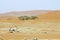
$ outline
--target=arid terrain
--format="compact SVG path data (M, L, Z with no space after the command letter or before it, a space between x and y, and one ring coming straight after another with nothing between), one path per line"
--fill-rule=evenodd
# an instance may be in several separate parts
M0 14L0 39L3 40L60 40L60 10L53 10L55 11L49 10L35 10L31 11L24 11L20 12L20 11L9 12L2 14ZM33 19L25 20L20 20L19 17L22 16L30 16L28 17L32 16L36 16L38 18L31 20ZM12 28L16 28L16 30L12 33L8 30L12 27Z

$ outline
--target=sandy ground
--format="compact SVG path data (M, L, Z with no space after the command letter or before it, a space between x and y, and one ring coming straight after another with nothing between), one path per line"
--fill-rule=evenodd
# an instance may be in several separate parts
M59 22L38 22L39 23L23 22L24 23L0 22L0 38L4 39L4 40L33 40L34 38L37 38L38 40L60 40L60 23ZM18 30L17 30L16 32L12 33L9 32L9 29L10 27L16 28L17 27ZM19 31L18 33L17 31ZM17 26L15 27L15 26Z
M34 11L29 11L19 12L21 11L8 12L4 14L0 14L0 40L3 40L1 39L6 40L36 40L37 37L37 40L60 40L60 10L52 11L53 10L48 11L50 10L36 10ZM39 17L35 20L27 20L23 21L18 19L18 17L20 17L21 16L35 16ZM11 33L10 34L9 30L12 26L12 28L17 28L17 30L15 32Z

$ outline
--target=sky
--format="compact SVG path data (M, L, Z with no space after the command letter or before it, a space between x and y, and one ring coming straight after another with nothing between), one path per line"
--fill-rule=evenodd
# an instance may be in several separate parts
M0 13L3 13L11 11L22 11L35 10L60 10L60 0L0 0Z

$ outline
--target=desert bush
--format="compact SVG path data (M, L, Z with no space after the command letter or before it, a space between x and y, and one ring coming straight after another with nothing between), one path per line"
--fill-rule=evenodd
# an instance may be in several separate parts
M31 16L30 19L36 19L38 17L34 16Z
M20 16L22 17L17 17L21 20L27 20L31 18L27 16Z
M33 19L33 20L37 18L36 16L30 16L32 17L24 16L20 16L22 17L17 17L21 20L28 20Z
M47 32L43 32L46 34L47 34Z

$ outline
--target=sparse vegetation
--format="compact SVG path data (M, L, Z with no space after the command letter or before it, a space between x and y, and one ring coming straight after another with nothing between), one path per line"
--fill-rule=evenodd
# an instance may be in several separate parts
M36 16L32 16L30 17L26 16L17 17L21 20L25 20L34 19L38 18Z
M47 32L44 32L44 34L47 34Z
M27 20L31 18L27 16L26 16L22 16L18 18L21 20Z
M30 19L36 19L38 17L34 16L31 16Z

